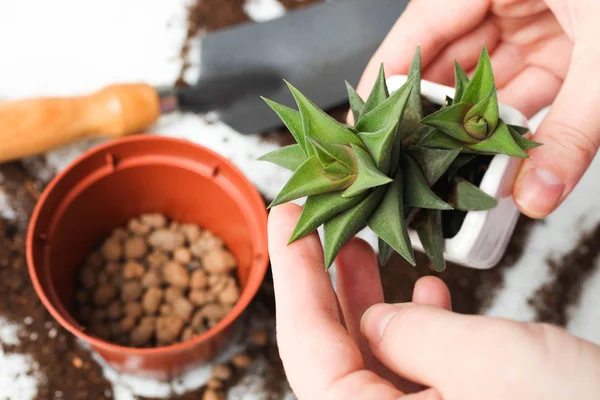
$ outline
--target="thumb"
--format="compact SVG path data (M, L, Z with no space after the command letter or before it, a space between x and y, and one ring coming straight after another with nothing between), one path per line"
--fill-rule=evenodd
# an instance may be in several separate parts
M553 105L534 136L535 140L544 144L530 152L531 158L524 162L519 172L513 192L516 203L524 214L534 218L542 218L549 214L564 200L577 184L592 161L598 149L600 138L600 77L596 71L600 61L600 51L595 43L578 41L574 47L571 64L565 81Z
M497 318L461 315L436 307L409 303L399 305L379 304L371 307L363 316L361 329L376 357L389 368L405 378L433 388L446 400L484 398L488 400L544 398L548 399L569 398L596 398L600 390L600 384L595 377L600 373L600 350L592 344L578 339L551 325L521 323Z

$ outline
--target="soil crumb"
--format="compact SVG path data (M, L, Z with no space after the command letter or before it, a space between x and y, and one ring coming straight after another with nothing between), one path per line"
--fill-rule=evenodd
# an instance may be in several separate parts
M550 280L538 289L528 301L535 311L537 321L550 323L560 326L566 326L569 320L571 309L578 304L584 284L589 277L595 270L600 254L600 223L593 229L583 234L569 253L563 255L559 258L548 258L547 260L552 276Z

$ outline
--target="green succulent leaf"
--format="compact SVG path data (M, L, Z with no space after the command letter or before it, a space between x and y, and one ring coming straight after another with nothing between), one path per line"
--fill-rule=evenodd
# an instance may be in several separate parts
M380 238L378 236L378 261L380 266L386 265L392 255L394 251L392 247Z
M262 98L275 112L286 126L297 142L308 156L313 154L307 148L305 141L305 137L303 129L301 116L299 112L291 108L262 97Z
M377 208L370 217L368 221L368 226L375 234L403 257L411 264L415 265L414 255L410 239L408 235L404 207L405 203L404 198L405 189L404 184L403 171L399 170L396 174L393 182L389 187L383 199ZM382 247L380 242L380 260L385 264L390 255L387 251L383 254L381 254Z
M483 47L478 64L470 81L466 86L460 101L469 104L474 105L483 100L494 87L494 77L491 63L487 49Z
M325 264L327 268L329 268L342 247L357 233L365 227L368 218L380 202L386 189L382 187L373 191L363 200L358 204L327 221L324 225L324 242Z
M366 193L348 198L342 197L340 192L333 192L309 196L304 204L302 212L289 241L291 243L313 232L320 226L338 214L360 203L368 195Z
M455 94L453 102L460 103L462 99L464 91L469 82L469 79L467 75L458 63L459 62L455 61Z
M508 127L513 129L514 130L520 135L524 135L530 131L529 128L516 125L507 124Z
M386 100L389 96L388 87L387 89L384 67L381 63L377 78L371 91L366 101L362 111L361 116L363 116L376 108Z
M356 165L352 151L350 147L338 144L324 143L320 143L311 138L308 138L309 143L313 148L315 154L323 166L326 166L336 161L345 167L349 174L350 174L356 171Z
M464 124L465 117L470 109L470 105L466 103L454 103L453 105L443 108L427 116L421 120L421 123L438 129L444 133L462 142L469 143L474 143L478 141L471 137L465 129Z
M405 181L404 190L404 205L409 207L448 210L453 208L437 196L431 189L419 167L416 162L409 155L403 159L404 177Z
M290 170L294 171L303 163L308 159L300 144L294 144L288 146L282 147L266 154L259 158L258 160L270 162Z
M446 268L444 257L444 240L442 231L441 210L422 210L417 214L411 226L416 230L424 250L436 271L441 272Z
M400 125L399 132L399 138L403 139L409 136L418 129L420 125L420 121L423 117L422 101L420 88L421 82L421 56L420 47L418 47L412 62L408 75L413 78L413 86L410 92Z
M459 154L455 160L452 163L447 170L448 181L449 180L456 174L458 170L474 159L477 156L474 154Z
M358 166L358 173L354 182L342 194L343 197L351 197L362 193L372 188L385 185L393 181L376 167L370 154L361 147L352 145L352 149L354 150Z
M459 149L448 150L444 149L434 149L422 147L410 146L407 151L410 156L417 162L427 182L430 186L434 184L448 169L460 153Z
M530 150L538 147L543 144L529 139L522 136L522 134L518 131L511 125L507 125L510 132L513 138L518 145L524 150ZM522 130L527 128L518 127Z
M495 88L495 86L484 99L471 108L467 113L465 117L465 121L471 120L475 118L481 118L485 120L487 129L483 137L484 139L488 132L489 133L493 132L497 127L499 119L499 109L497 95ZM468 127L466 130L469 131Z
M303 131L306 138L311 138L321 143L330 143L347 145L352 144L361 145L361 142L353 132L320 109L297 89L287 82L286 82L295 99L299 109L302 121Z
M385 173L389 172L390 162L392 149L396 136L398 124L396 123L389 127L384 128L376 132L359 132L358 136L372 157L378 169Z
M350 107L352 112L355 123L358 121L362 113L365 104L361 97L357 93L353 86L351 86L347 81L345 82L346 86L349 100Z
M397 123L401 118L407 101L413 86L414 77L409 77L406 83L374 109L365 113L356 125L356 130L363 132L376 132Z
M465 144L449 136L437 129L434 129L422 137L417 144L418 146L430 148L445 149L451 150L454 149L458 149L462 152L472 152Z
M495 154L504 154L515 157L528 158L527 154L517 143L510 132L506 124L500 119L497 129L488 138L478 143L469 145L470 148L479 152Z
M355 178L354 175L342 178L329 176L321 170L322 166L316 156L312 156L297 169L284 187L269 206L268 208L303 197L313 195L330 192L338 190L342 190L350 186Z
M453 185L450 192L448 201L455 209L463 211L479 211L488 210L496 207L497 203L495 198L487 194L470 182L460 177L455 176L453 179Z

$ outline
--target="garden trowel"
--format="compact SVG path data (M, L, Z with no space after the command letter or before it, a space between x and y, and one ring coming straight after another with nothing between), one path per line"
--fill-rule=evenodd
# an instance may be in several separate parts
M283 79L290 82L310 98L321 108L326 109L346 103L345 80L356 85L369 59L406 6L409 0L334 0L291 12L280 18L262 23L248 23L208 34L201 41L200 77L195 85L180 89L158 90L146 84L123 84L109 86L94 94L73 98L43 98L0 103L0 162L42 152L84 137L116 137L145 130L155 122L161 114L175 110L198 112L216 111L222 121L241 133L258 133L281 126L281 122L259 96L263 96L292 107L294 103Z

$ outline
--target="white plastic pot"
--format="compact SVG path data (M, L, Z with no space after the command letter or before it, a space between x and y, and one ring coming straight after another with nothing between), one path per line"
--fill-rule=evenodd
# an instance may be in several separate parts
M514 180L522 159L503 155L496 155L492 160L480 184L480 189L497 199L498 205L493 209L486 211L474 211L468 212L460 230L453 238L445 240L445 256L446 260L477 269L489 269L499 262L505 251L519 216L519 212L512 198L512 188ZM422 95L436 104L444 104L446 96L454 97L454 89L428 81L422 81L421 86ZM518 110L500 103L500 116L506 123L527 127L529 122ZM402 86L406 80L406 76L398 75L389 78L387 82L389 90L393 92ZM422 245L415 231L409 231L410 237L415 249L422 251Z

